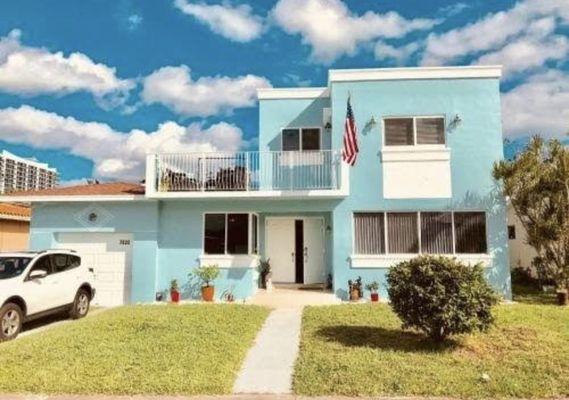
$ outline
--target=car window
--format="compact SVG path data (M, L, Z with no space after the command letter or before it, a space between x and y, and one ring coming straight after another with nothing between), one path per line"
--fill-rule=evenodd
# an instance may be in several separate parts
M81 265L81 258L77 256L71 255L68 256L68 261L69 267L70 269L78 267Z
M30 257L0 257L0 279L8 279L16 277L22 274L31 259Z
M45 271L48 275L52 273L51 263L50 260L50 256L43 256L37 260L34 264L30 270L30 274L33 271L40 270Z
M57 273L66 271L67 270L69 266L68 261L68 256L65 254L52 254L51 257L50 255L53 268L53 273Z

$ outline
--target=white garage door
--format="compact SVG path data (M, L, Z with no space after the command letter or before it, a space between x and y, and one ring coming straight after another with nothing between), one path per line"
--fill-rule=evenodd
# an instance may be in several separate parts
M82 259L82 265L93 269L95 273L95 282L96 294L93 304L107 307L121 305L129 302L131 290L131 282L132 238L131 234L113 233L59 233L56 238L58 248L62 248L75 250Z

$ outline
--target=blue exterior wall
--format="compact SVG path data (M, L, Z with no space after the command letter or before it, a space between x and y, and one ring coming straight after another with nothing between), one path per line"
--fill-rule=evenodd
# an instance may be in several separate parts
M30 249L37 250L55 247L57 233L88 232L108 233L112 232L132 234L132 280L131 302L146 302L153 301L155 297L158 225L158 203L154 201L130 201L128 202L106 202L94 203L78 202L33 204L30 234ZM97 209L99 214L108 216L102 220L101 224L87 225L80 216L84 213L93 208Z
M190 272L199 264L199 257L203 252L203 214L214 212L255 212L259 214L259 245L261 256L265 248L265 217L272 216L323 217L327 226L331 225L332 211L338 201L311 200L307 201L285 200L272 201L262 200L181 200L106 202L93 203L77 202L34 204L30 237L30 249L37 250L56 247L56 234L73 232L98 233L129 233L133 235L132 286L131 302L153 302L157 292L167 292L171 279L178 279L184 299L200 298L200 284ZM226 290L230 290L239 299L250 297L256 291L258 274L255 268L221 268L220 276L215 282L217 298L221 298ZM110 216L103 224L95 226L87 225L77 217L92 207ZM332 256L331 252L332 234L327 231L326 242L326 268L330 273L332 268Z
M491 175L493 163L503 158L499 87L499 79L447 79L443 80L419 80L333 83L331 88L333 123L332 148L341 148L348 93L351 93L351 101L356 121L360 131L358 139L360 151L356 166L350 169L350 196L340 203L333 211L334 286L338 295L345 298L348 279L353 279L360 275L366 281L378 279L385 297L385 269L352 269L347 261L352 254L352 213L356 211L404 211L475 210L487 212L488 249L493 258L492 266L486 270L490 281L497 290L507 298L511 298L511 293L507 241L506 209L503 197L499 192ZM382 165L379 152L382 146L381 119L387 116L445 115L447 123L458 113L463 123L446 135L451 154L451 171L452 199L384 199L382 191ZM376 126L368 130L363 129L372 116L377 122Z
M281 129L287 127L322 127L323 119L323 108L330 108L330 98L325 97L316 99L290 99L283 100L277 99L260 101L259 110L259 151L281 151ZM331 149L331 133L322 129L322 149Z
M322 131L323 148L341 149L347 97L351 92L352 105L359 130L360 151L356 166L350 169L350 196L342 200L222 199L190 200L133 201L97 204L114 216L101 227L85 227L74 216L89 205L85 203L34 204L30 243L33 249L53 247L56 232L127 232L133 234L133 284L132 301L153 301L156 292L167 290L172 279L179 279L185 298L198 297L199 287L189 274L199 261L203 245L203 213L208 212L256 212L260 214L259 227L260 252L264 254L265 218L272 215L322 216L331 230L326 233L326 267L333 275L335 292L345 299L348 280L361 275L364 281L379 280L382 296L386 296L385 278L386 268L352 268L349 263L353 242L352 214L357 211L402 211L475 210L487 212L488 247L493 259L491 267L487 269L488 279L507 298L511 298L505 204L491 176L492 164L503 157L498 79L457 79L453 80L418 80L332 83L331 98L282 100L264 100L260 102L259 151L279 151L281 147L280 131L283 127L322 126L322 109L332 107L332 132ZM385 116L442 115L446 116L447 123L458 113L463 123L446 135L451 154L452 199L384 199L380 150L382 146L381 119ZM255 291L257 275L255 269L222 269L222 275L216 282L216 293L219 298L227 288L238 298L248 297ZM378 124L369 130L364 128L373 115Z

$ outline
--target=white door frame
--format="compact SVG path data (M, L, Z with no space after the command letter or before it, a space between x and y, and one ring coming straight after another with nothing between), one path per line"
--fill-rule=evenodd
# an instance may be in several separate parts
M324 245L322 251L323 249L323 263L325 264L326 246L325 229L325 217L321 216L306 216L300 215L298 216L292 215L288 216L266 216L264 224L265 225L264 240L264 250L265 252L264 257L270 256L266 253L268 241L268 219L282 219L301 220L306 221L304 220L316 219L322 221L323 233L323 241ZM303 282L306 282L306 268L303 268ZM325 265L323 267L325 271Z

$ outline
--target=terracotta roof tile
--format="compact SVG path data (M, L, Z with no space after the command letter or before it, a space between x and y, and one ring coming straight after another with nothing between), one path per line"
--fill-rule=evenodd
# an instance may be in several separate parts
M103 195L107 196L118 195L145 195L145 189L143 185L137 183L119 182L109 183L89 184L63 187L59 187L48 189L29 191L22 191L9 193L8 196L90 196Z
M6 203L0 203L0 219L3 217L13 217L26 218L30 218L31 214L31 210L30 207L21 205Z

